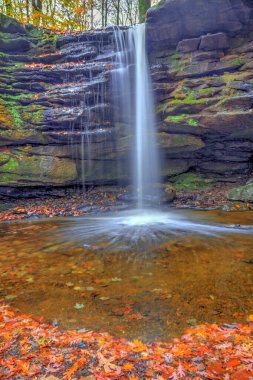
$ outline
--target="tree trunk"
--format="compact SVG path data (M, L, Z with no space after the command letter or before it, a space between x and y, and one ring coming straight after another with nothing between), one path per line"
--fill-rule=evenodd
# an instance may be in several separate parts
M11 0L5 0L6 15L9 16L13 15L12 14L12 5Z
M27 20L29 23L30 18L29 5L29 0L26 0L26 14Z
M117 15L116 24L119 25L120 10L120 0L117 0Z
M90 24L90 28L93 29L94 25L94 15L93 4L91 9L90 16L90 21L91 19Z
M33 21L34 25L39 26L40 26L41 22L42 6L42 0L32 0L33 17Z
M105 0L105 18L104 25L106 28L108 21L108 0Z
M101 11L102 15L102 29L105 25L104 26L105 16L105 0L102 0L102 13Z
M138 5L139 3L139 22L141 23L145 22L146 13L147 11L151 6L151 0L139 0Z

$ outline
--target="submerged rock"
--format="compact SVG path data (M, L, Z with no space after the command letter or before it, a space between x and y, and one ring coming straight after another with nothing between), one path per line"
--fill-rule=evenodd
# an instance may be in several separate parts
M175 198L176 194L174 186L170 183L165 183L167 184L160 184L148 185L145 187L144 198L143 200L145 205L149 206L156 205L161 203L164 204L172 202ZM137 195L133 187L134 186L129 186L124 193L119 195L118 198L121 201L123 201L131 203L137 203Z
M176 195L175 187L170 183L169 183L162 185L161 194L161 203L169 203L173 201L175 199Z

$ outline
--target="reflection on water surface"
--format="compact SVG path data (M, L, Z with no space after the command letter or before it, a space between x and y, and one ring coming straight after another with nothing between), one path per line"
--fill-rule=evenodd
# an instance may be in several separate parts
M94 218L56 219L0 224L0 297L23 312L33 315L42 315L63 327L98 330L102 329L112 333L130 338L140 337L149 340L167 340L171 337L179 334L190 325L206 322L231 323L235 321L243 321L253 310L252 292L253 288L253 238L252 229L245 230L237 225L253 226L253 213L249 212L226 213L217 211L209 212L176 212L168 224L168 214L164 223L158 218L157 223L146 221L145 226L139 219L134 221L125 215L119 224L120 215L112 224L112 217L96 219L94 223ZM124 233L120 234L120 227Z

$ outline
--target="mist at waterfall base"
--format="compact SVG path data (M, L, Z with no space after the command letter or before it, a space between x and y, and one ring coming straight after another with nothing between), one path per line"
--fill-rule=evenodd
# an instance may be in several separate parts
M63 234L66 239L81 242L86 246L92 246L101 244L104 248L127 248L149 246L174 237L178 235L189 234L214 235L228 233L252 233L253 231L250 227L239 227L217 224L211 224L206 221L202 221L193 213L181 212L169 210L165 212L160 210L159 206L160 194L159 187L160 173L159 168L158 149L155 132L154 101L146 51L145 30L145 23L128 29L114 28L115 50L115 67L112 71L112 77L113 99L117 110L120 114L122 123L126 126L128 135L132 138L132 155L133 199L137 206L132 210L116 212L103 216L79 218L71 221L71 225ZM156 207L149 208L151 198L156 203Z

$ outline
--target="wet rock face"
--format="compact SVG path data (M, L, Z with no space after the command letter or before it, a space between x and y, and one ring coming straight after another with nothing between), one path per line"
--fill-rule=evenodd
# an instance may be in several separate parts
M52 187L79 184L109 184L129 182L129 157L133 139L122 123L121 116L124 110L115 109L113 100L111 75L113 68L114 51L111 30L60 36L38 30L30 25L25 28L15 21L4 16L0 17L0 186L29 186ZM253 4L249 1L233 0L168 0L148 13L148 46L156 102L158 139L161 155L162 176L183 188L198 188L217 181L235 182L238 177L246 182L252 171L253 143L253 24Z
M184 182L186 173L193 179L202 177L213 183L217 181L233 182L240 178L246 180L252 174L253 140L253 75L252 70L253 44L253 3L245 1L216 1L166 0L159 7L148 11L148 42L153 82L157 106L158 131L160 135L163 169L163 174L171 176L171 180L176 183ZM159 28L164 28L160 35Z
M114 121L114 113L111 94L111 72L114 53L113 48L112 31L101 31L71 35L57 36L48 32L38 30L29 25L25 28L13 19L0 15L0 119L0 186L61 186L85 183L90 184L114 182L127 176L126 170L117 172L125 162L117 164L118 157L127 149L122 133L122 142L116 143L117 127Z

